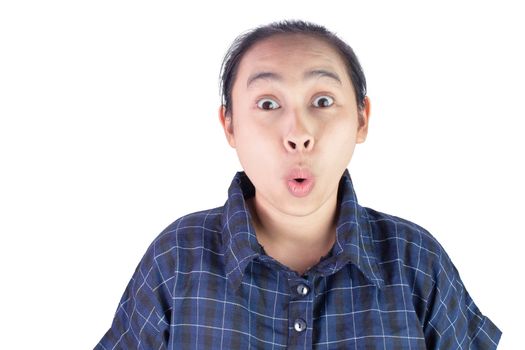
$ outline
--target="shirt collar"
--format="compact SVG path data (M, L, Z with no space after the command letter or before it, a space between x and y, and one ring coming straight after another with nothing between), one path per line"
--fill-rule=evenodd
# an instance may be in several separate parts
M261 248L256 238L255 231L251 223L251 216L247 207L245 200L255 195L255 188L244 172L238 172L235 176L228 190L228 199L225 204L222 216L222 235L223 251L225 259L225 272L227 278L231 283L235 291L240 284L246 267L251 260L263 253Z
M336 272L349 262L355 264L362 273L373 283L380 288L385 284L375 252L370 227L365 209L358 204L349 173L346 169L339 183L337 204L338 208L336 232L336 241L329 256L323 259L316 267L316 273L323 275L328 275ZM251 217L245 200L255 195L255 188L244 172L237 172L230 186L222 217L222 235L223 251L225 258L225 268L226 276L235 291L239 286L246 268L250 261L264 253L256 238L255 231L251 223Z

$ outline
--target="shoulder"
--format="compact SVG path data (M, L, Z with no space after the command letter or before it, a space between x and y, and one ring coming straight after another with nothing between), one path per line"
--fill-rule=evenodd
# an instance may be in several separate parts
M430 232L421 226L408 220L392 215L365 208L365 215L368 220L375 250L386 285L402 285L409 288L413 306L423 325L428 310L432 303L431 296L437 288L444 288L444 281L448 284L448 280L459 280L456 269L442 246ZM443 279L444 275L448 278Z
M220 236L221 208L216 208L186 215L178 219L165 228L150 245L138 265L122 297L111 328L100 342L101 348L114 348L119 344L134 344L138 341L159 348L159 344L164 344L163 335L169 327L173 308L173 298L178 278L202 261L202 254L197 250L214 249L211 245L213 240L220 242Z
M444 248L428 230L414 222L392 215L380 212L369 208L365 208L365 215L368 221L376 255L387 283L401 283L413 286L415 293L424 301L435 286L439 276L444 272L447 276L457 275L456 270Z
M445 252L442 246L428 230L421 226L408 220L389 214L381 212L368 208L364 208L365 216L369 224L374 243L383 255L397 255L398 258L409 258L414 254L418 255L423 254L433 258L433 260L439 261Z
M478 309L462 282L458 271L440 243L424 228L408 220L364 207L364 216L368 221L377 257L387 285L402 285L409 289L413 306L424 330L426 342L429 348L449 347L460 339L462 346L489 349L495 348L502 332Z
M200 256L199 251L202 250L215 251L219 255L222 245L222 217L223 207L215 208L196 212L185 215L177 219L166 227L153 241L148 248L140 263L143 269L147 270L149 269L174 272L179 271L184 267L187 257Z
M201 233L205 236L209 235L220 234L221 230L221 222L223 207L219 207L211 209L196 212L185 215L179 218L166 227L156 238L153 243L159 247L172 245L178 242L192 244L191 239L192 240L198 237L195 233Z

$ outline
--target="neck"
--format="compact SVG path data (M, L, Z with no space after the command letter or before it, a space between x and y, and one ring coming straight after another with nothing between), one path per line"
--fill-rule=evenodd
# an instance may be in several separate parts
M285 265L302 274L310 267L314 265L329 252L335 241L337 191L319 208L310 214L301 216L287 214L277 210L270 205L266 205L257 195L246 202L252 215L252 223L255 229L258 241L265 249L266 253Z

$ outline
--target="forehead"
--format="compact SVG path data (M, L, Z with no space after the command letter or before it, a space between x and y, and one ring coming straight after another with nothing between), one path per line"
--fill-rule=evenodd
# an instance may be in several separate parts
M346 69L346 65L338 51L329 43L322 39L316 37L303 34L278 34L260 41L253 45L244 55L239 65L238 72L238 78L245 77L258 71L274 71L284 76L298 74L308 69L323 69L332 70L343 78L347 78Z

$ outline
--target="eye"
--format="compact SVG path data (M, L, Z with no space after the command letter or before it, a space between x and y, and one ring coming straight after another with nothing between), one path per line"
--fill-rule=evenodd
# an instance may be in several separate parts
M316 107L325 108L330 106L333 105L334 101L331 97L323 95L323 96L316 97L312 104Z
M258 108L265 110L273 110L279 108L280 108L280 106L277 102L272 99L266 98L262 98L264 99L260 99L257 103Z

